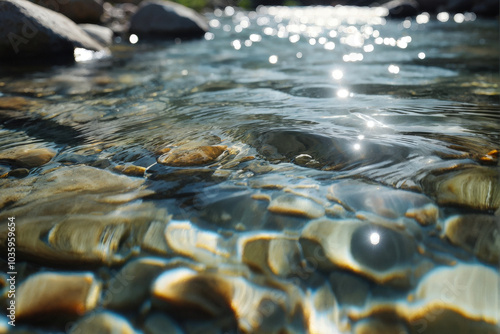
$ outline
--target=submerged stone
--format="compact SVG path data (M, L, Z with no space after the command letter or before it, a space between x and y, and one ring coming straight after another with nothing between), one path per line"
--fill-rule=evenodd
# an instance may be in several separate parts
M253 283L244 278L212 273L200 273L187 268L178 268L167 271L157 278L152 287L153 305L158 308L166 310L176 316L188 317L194 320L208 317L213 319L224 318L224 323L228 323L227 315L233 315L234 323L241 332L281 333L286 329L286 321L290 321L290 317L298 316L290 296L283 291L276 288L272 289L263 287ZM217 326L215 320L213 326Z
M178 264L174 261L170 261L163 259L148 257L134 260L129 262L114 275L107 284L107 288L103 294L103 303L107 308L124 310L131 309L136 309L141 306L144 301L150 297L150 290L152 282L156 279L156 277L169 267Z
M343 206L347 210L355 212L368 212L373 213L383 218L397 220L405 217L413 219L422 225L428 225L435 224L439 216L439 209L427 196L413 192L354 180L350 180L337 183L328 188L327 198L331 201L335 202Z
M13 165L24 168L29 168L38 167L43 165L49 162L57 153L53 150L48 148L38 147L31 145L26 146L22 146L10 149L0 152L0 161L3 160Z
M443 205L464 206L479 210L497 210L500 206L500 169L495 167L488 167L479 166L437 175L430 174L423 180L424 190L430 195L435 197L438 204Z
M302 256L298 240L278 234L268 233L254 233L241 236L238 242L238 247L241 257L241 261L257 271L265 273L271 273L278 276L286 277L300 272L301 267L301 262Z
M206 165L213 162L226 150L227 146L221 145L215 146L194 146L180 147L172 149L158 158L159 163L174 167L182 167Z
M145 334L162 334L166 333L171 334L183 334L184 332L175 321L167 315L160 313L153 313L146 318L143 329Z
M280 214L296 216L301 216L307 218L317 218L321 217L325 215L325 211L324 207L310 199L303 197L290 194L284 194L286 195L281 195L273 199L270 203L267 210L273 213Z
M178 253L189 257L204 264L211 265L215 265L225 261L231 256L230 252L224 247L225 242L222 236L215 232L210 231L206 231L198 227L187 221L171 221L167 226L165 230L165 237L169 247Z
M130 323L123 317L114 313L106 311L100 311L89 315L76 322L69 330L69 334L93 333L96 334L135 334L136 332Z
M493 264L498 264L500 260L500 217L487 215L476 215L470 214L460 216L450 217L444 224L444 228L443 235L452 243L463 248L476 256L481 260Z
M0 110L22 110L34 104L35 103L22 97L15 96L13 97L0 97Z
M416 277L424 273L429 264L418 257L416 242L406 234L385 227L356 220L332 220L324 218L311 221L305 226L299 239L306 261L325 270L332 270L338 268L345 269L366 277L380 284L389 284L399 286L410 286Z
M95 308L99 299L100 291L100 285L93 274L67 274L46 272L33 275L20 284L16 293L16 317L20 319L33 318L38 318L42 316L58 316L61 314L80 316Z
M382 315L384 320L399 319L407 324L407 330L411 333L429 333L433 334L450 333L497 333L500 323L498 297L500 286L500 277L497 271L482 265L461 263L452 267L442 267L434 269L422 278L414 291L409 292L406 298L389 301L385 298L378 299L374 298L362 308L350 308L347 312L349 317L354 320L365 319L360 323L363 329L364 320L370 322ZM383 326L392 324L385 322ZM393 328L394 324L387 329Z
M4 219L11 216L24 218L15 226L18 233L16 243L18 253L36 260L60 263L119 263L139 249L140 244L151 222L156 221L160 222L169 219L164 211L156 209L152 203L143 203L135 200L152 193L142 186L144 180L130 178L95 168L83 166L72 166L51 170L40 176L34 176L18 180L8 179L0 179L0 188L8 187L9 191L0 191L0 207L9 204L9 209L0 213L0 217ZM0 225L0 241L4 243L8 234L7 225Z

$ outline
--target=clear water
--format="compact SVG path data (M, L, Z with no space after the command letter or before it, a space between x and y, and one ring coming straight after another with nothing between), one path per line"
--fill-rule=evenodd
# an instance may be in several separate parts
M252 199L255 194L274 196L287 187L321 201L326 200L329 185L348 180L357 180L425 194L432 201L436 194L425 190L422 181L431 172L468 164L479 165L478 158L497 148L500 141L499 61L500 41L497 21L477 19L473 14L449 18L447 22L431 19L386 20L378 9L339 7L284 8L264 7L255 12L226 9L207 14L211 29L201 41L149 44L141 40L135 45L123 44L112 47L112 57L79 62L72 66L12 68L1 67L0 96L22 96L37 104L29 108L28 121L4 123L0 131L0 151L33 142L57 150L57 156L48 164L30 171L31 178L60 165L94 164L105 159L111 165L132 164L149 168L145 178L147 187L155 192L144 200L168 211L175 220L188 220L210 231L298 231L310 221L303 217L266 213L266 202ZM208 167L173 168L157 164L158 150L188 142L227 145L234 154ZM438 239L423 240L451 258L477 262L471 254ZM467 207L441 207L440 219L444 220L452 214L471 212ZM399 204L382 200L379 204L397 212ZM236 160L251 156L254 160L231 165ZM366 211L365 204L353 209Z

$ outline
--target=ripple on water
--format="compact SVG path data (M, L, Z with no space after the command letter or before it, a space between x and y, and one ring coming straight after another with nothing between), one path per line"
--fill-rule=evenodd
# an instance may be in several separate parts
M61 67L0 68L0 221L16 216L19 265L19 315L27 332L67 331L71 333L95 331L199 333L203 332L290 333L374 332L491 333L498 329L498 275L493 269L498 260L498 83L498 26L486 20L455 22L437 22L429 14L400 22L386 19L382 8L330 7L260 7L253 13L230 7L207 14L212 29L205 39L188 43L113 45L112 57ZM48 326L40 318L52 319L64 310L75 326L64 329L66 318ZM0 243L5 245L9 230L0 223Z

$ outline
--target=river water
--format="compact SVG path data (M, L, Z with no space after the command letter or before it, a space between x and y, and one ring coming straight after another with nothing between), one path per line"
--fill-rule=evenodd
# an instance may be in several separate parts
M498 152L500 139L499 62L499 22L480 19L471 13L426 15L404 20L385 19L383 9L347 7L263 7L251 13L230 8L207 14L211 29L202 40L161 43L122 43L111 48L111 55L80 55L74 65L1 67L0 78L0 207L2 248L6 243L8 217L15 217L17 226L18 316L21 325L35 332L86 332L90 323L111 323L111 327L157 334L166 325L186 333L494 333L499 329L498 256L500 249L498 210L500 203ZM71 289L59 281L84 275L99 292L92 296L68 297L70 306L59 305ZM42 291L55 293L34 297L28 284L43 281ZM62 309L69 314L50 321L40 319ZM112 287L127 269L129 278L115 292Z

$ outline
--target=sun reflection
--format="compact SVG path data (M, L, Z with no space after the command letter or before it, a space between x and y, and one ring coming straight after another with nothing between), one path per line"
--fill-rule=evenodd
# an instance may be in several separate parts
M430 15L426 12L424 12L416 17L416 22L419 24L425 24L429 22Z
M271 55L269 58L269 63L274 64L276 64L278 60L278 56L276 55Z
M335 80L339 80L342 79L343 76L343 72L341 70L337 69L332 71L332 76Z
M340 89L339 91L338 89L337 95L338 97L343 98L347 98L349 95L349 91L346 89Z
M358 143L357 143L353 145L354 149L355 150L357 151L361 149L361 145Z
M420 52L419 54L418 52L418 58L421 59L425 59L426 55L424 52Z
M231 41L233 42L231 43L235 50L240 50L241 48L241 44L240 40L233 40L235 41Z
M447 22L449 19L449 14L446 12L441 12L437 14L437 20L441 22Z
M401 69L397 66L395 65L391 65L388 67L388 71L393 74L398 74L400 70Z
M371 44L367 44L369 45L365 45L363 48L364 52L367 52L368 53L373 51L374 50L374 46Z
M138 36L135 34L131 34L129 37L129 42L132 44L136 44L139 40Z
M371 120L367 122L366 125L368 128L373 128L375 125L374 121L371 121Z
M374 232L370 234L370 241L372 245L376 245L379 244L380 240L380 234L376 232Z
M458 13L456 14L455 14L453 18L456 23L463 23L465 21L465 17L464 14Z

